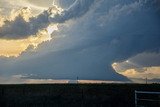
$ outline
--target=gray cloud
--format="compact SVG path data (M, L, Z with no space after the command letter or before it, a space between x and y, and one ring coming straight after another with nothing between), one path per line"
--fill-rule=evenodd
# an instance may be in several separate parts
M140 65L144 67L157 66L159 66L160 64L160 56L159 51L155 52L147 53L142 53L137 55L134 57L130 58L131 61Z
M1 38L14 39L24 38L31 35L35 35L38 31L39 30L40 30L47 27L49 25L48 18L49 13L46 11L45 11L37 16L38 17L31 17L28 22L23 18L26 17L22 15L27 13L24 13L24 12L29 10L30 12L29 8L22 8L19 12L17 16L16 16L14 20L7 20L7 18L4 22L4 25L0 27L0 34Z

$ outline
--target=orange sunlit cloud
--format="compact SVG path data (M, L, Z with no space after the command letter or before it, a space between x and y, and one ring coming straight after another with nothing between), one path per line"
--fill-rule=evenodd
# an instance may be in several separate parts
M10 40L0 39L0 56L11 57L18 57L23 52L30 46L35 47L33 48L37 48L37 46L43 42L51 40L51 36L49 35L47 30L42 30L44 31L40 31L37 35L38 36L31 36L25 39L15 40Z
M160 74L159 70L160 72L160 67L147 67L143 68L147 70L144 70L146 71L140 72L135 69L130 69L126 70L123 72L117 72L127 77L132 78L147 78L151 79L155 78L159 78Z
M19 56L28 49L29 46L34 47L34 49L37 48L38 45L44 42L51 40L51 35L54 31L58 30L58 24L49 24L48 27L41 29L34 35L28 35L28 37L23 39L7 39L1 38L0 41L0 56L9 57L17 57ZM21 16L24 20L24 22L29 22L31 17L34 17L34 15L33 15L30 7L25 7L18 10L12 10L9 16L4 16L0 14L0 27L2 27L6 24L4 23L7 22L13 21L19 16ZM54 13L63 11L61 10L63 9L56 7L58 6L54 5L55 8L51 8L47 11L54 11ZM2 35L0 35L0 36L4 36Z

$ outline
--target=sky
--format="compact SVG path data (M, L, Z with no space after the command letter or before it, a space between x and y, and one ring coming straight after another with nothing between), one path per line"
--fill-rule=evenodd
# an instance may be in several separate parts
M138 82L144 83L147 77L149 82L160 82L160 29L160 0L0 0L0 84L15 83L54 83L58 81L61 83L78 78L83 81L87 80L90 82L93 80L101 82L107 81L114 82Z

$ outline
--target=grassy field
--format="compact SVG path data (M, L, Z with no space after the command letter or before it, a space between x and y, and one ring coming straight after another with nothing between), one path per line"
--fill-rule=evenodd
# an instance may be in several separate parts
M135 90L146 91L160 91L160 84L147 84L149 85L143 84L37 84L21 85L23 84L19 85L0 85L0 107L133 107L135 106L134 97L134 92ZM157 103L151 101L151 102L147 103L145 102L141 103L147 104L147 107L160 107L160 102L155 102ZM156 97L160 99L160 96L156 96Z

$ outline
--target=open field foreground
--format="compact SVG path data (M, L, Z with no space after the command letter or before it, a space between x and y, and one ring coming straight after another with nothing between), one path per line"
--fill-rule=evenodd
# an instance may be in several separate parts
M160 84L151 84L145 85L147 84L30 84L28 85L0 85L0 107L135 107L135 90L142 91L156 91L156 92L160 91ZM143 107L160 107L160 101L157 102L153 101L140 101L142 102L137 102L142 105L148 105ZM159 100L160 99L160 95L157 96L153 95L145 95L146 98ZM144 95L140 95L137 97L144 97Z

